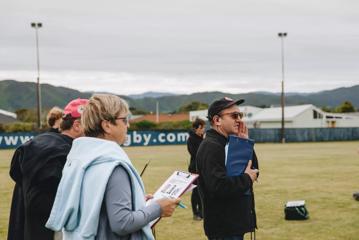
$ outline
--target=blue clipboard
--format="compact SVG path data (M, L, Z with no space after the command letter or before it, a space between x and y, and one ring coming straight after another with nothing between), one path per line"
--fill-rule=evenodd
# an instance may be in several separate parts
M253 158L254 140L250 139L245 139L235 136L229 136L229 140L227 152L226 157L226 166L227 176L238 176L244 173L249 161ZM244 193L247 195L250 194L249 190L248 192Z

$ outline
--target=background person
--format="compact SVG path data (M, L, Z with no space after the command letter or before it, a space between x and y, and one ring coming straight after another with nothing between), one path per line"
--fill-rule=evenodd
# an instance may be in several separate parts
M83 107L88 100L84 99L77 99L72 101L65 107L63 119L61 126L62 132L59 134L52 132L47 132L39 135L17 148L11 161L10 176L16 182L14 190L10 214L8 236L8 240L54 240L54 232L46 228L45 224L49 216L55 197L58 185L62 175L62 170L71 147L72 140L83 135L80 119Z
M244 132L242 128L246 125L241 120L241 114L237 105L244 102L244 100L239 100L235 101L226 97L212 103L208 110L208 118L212 128L206 132L206 137L202 142L197 153L196 159L199 173L199 189L203 200L204 228L207 238L213 240L242 240L245 233L254 231L256 225L256 221L254 209L254 199L252 189L252 184L256 180L258 171L257 169L251 169L252 161L249 162L244 174L237 176L227 176L225 162L225 147L228 141L229 134L237 135ZM252 195L244 195L249 190L251 190Z
M47 124L50 129L49 128L49 132L53 132L58 133L60 132L60 125L62 120L63 114L63 110L58 107L55 106L48 112L47 117Z
M127 103L122 99L114 95L99 94L91 97L83 113L82 122L86 136L75 140L68 157L52 211L46 226L57 231L63 229L64 240L69 239L102 239L106 240L119 239L129 239L133 240L154 239L149 224L153 220L161 216L166 217L171 216L180 199L161 199L146 207L144 185L139 175L127 155L119 145L125 142L127 133L129 109Z
M202 142L205 130L205 123L206 122L201 119L197 118L192 124L192 129L189 133L189 137L187 141L187 149L190 154L190 161L189 165L188 170L191 173L198 173L196 168L196 156L199 146ZM191 198L191 202L193 215L193 219L196 220L201 220L202 218L202 206L200 198L197 187L192 190ZM197 182L193 183L197 185Z

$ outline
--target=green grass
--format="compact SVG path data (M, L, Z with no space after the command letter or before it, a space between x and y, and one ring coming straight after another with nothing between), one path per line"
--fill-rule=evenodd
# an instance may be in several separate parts
M323 240L350 240L359 239L359 202L352 199L352 193L359 190L359 141L354 142L301 143L285 144L257 144L256 148L260 163L260 175L259 182L255 184L256 204L258 223L257 239L272 240L304 240L308 239ZM148 193L153 192L175 170L186 170L189 157L184 145L179 146L137 147L125 148L137 169L140 171L149 158L151 163L143 177ZM193 221L190 209L179 209L175 212L173 217L162 219L156 226L157 240L185 239L191 240L206 239L203 232L202 222ZM9 165L13 150L1 150L0 155L0 239L6 239L8 219L13 184L8 175ZM306 221L285 221L283 211L285 202L289 200L305 199L310 215L310 219ZM183 197L183 202L190 207L189 194ZM246 240L251 239L246 235Z

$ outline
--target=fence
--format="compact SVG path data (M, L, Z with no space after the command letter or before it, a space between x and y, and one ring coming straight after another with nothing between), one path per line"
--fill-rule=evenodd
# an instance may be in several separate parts
M294 128L289 129L285 129L285 138L286 142L306 142L329 141L342 141L359 140L359 128ZM249 129L250 138L254 139L257 142L281 142L281 129Z
M359 140L359 128L308 128L302 129L286 129L285 134L286 142L305 142L328 141L340 141ZM181 131L129 131L127 135L127 140L123 146L140 146L163 145L185 144L189 135L185 129ZM33 132L22 132L20 133L0 133L0 149L8 149L15 148L25 142L34 137L37 133ZM258 142L280 142L281 140L280 129L249 129L250 138L251 138Z

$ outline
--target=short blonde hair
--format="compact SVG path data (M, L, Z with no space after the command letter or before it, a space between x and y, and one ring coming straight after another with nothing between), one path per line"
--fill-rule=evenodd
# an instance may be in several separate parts
M49 127L53 127L56 121L62 118L63 114L63 110L60 108L56 106L54 107L48 112L47 117L47 123Z
M109 121L116 126L116 118L121 114L129 114L129 108L127 102L121 98L115 95L107 94L96 94L91 97L82 114L81 121L86 136L93 137L104 136L104 131L101 125L102 121L105 120Z

